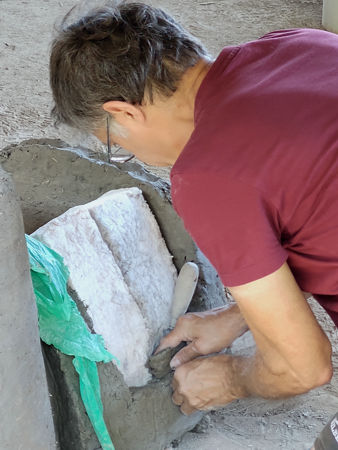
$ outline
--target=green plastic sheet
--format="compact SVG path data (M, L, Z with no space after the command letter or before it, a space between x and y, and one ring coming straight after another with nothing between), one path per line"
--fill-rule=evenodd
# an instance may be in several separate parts
M67 291L67 283L69 276L69 270L64 264L61 256L38 240L26 235L31 273L38 311L40 337L46 343L53 346L65 354L74 356L73 364L79 375L80 389L81 396L89 418L92 424L103 450L115 450L109 434L103 416L103 407L101 399L99 379L96 362L108 362L114 359L118 362L116 358L105 349L102 336L91 333L77 308L76 304L69 295Z
M73 364L79 375L81 396L89 418L98 437L100 444L104 450L114 450L114 447L104 421L103 414L103 406L101 400L99 378L96 363L84 357L74 357Z

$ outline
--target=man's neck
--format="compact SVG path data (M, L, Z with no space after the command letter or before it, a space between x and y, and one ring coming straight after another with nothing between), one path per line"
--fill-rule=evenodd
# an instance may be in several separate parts
M210 60L201 59L196 65L186 71L180 82L179 86L177 90L173 96L173 99L176 103L178 116L182 115L184 118L184 113L187 114L185 118L194 121L195 100L200 87L210 68L212 64Z

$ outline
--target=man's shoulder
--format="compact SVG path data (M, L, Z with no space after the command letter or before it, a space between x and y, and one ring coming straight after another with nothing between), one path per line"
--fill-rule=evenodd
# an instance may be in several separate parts
M268 39L277 39L292 40L296 39L308 41L309 40L313 40L316 42L321 39L334 39L338 40L338 36L336 34L328 32L324 30L312 28L294 28L288 29L275 30L267 33L258 39L257 41Z

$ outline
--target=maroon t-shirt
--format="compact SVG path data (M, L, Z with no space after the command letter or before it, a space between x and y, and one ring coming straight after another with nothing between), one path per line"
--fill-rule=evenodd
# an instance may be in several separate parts
M198 92L195 105L195 128L189 141L171 171L173 204L194 240L215 267L225 286L236 286L261 278L277 270L286 260L302 290L313 293L338 325L338 36L324 31L303 29L272 32L258 40L235 47L226 47L211 67Z

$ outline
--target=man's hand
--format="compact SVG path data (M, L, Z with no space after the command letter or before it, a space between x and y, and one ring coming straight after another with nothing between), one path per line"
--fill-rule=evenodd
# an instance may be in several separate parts
M247 326L236 304L230 307L217 308L209 311L197 313L189 313L179 318L176 325L175 329L162 339L156 353L168 347L174 347L184 340L189 344L177 353L171 362L171 367L175 368L199 356L218 352L229 346L236 338L240 336L247 330Z
M225 355L214 356L198 358L179 367L175 372L172 384L173 390L173 402L180 407L182 413L188 415L198 410L208 410L226 405L235 399L246 396L246 393L237 384L232 368L232 357Z

